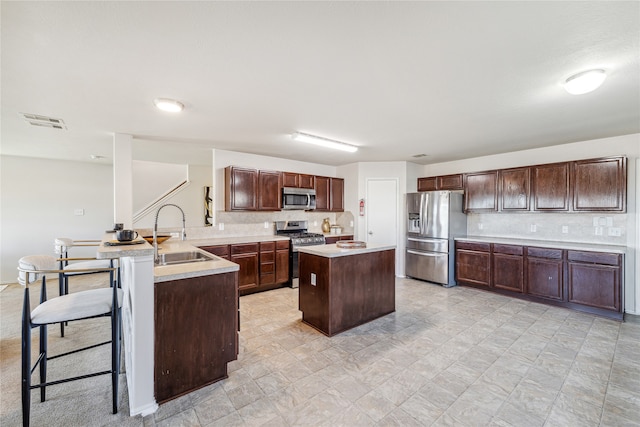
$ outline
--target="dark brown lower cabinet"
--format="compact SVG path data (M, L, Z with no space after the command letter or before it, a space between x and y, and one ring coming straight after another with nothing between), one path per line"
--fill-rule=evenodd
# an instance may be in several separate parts
M230 245L230 253L231 251L230 261L238 264L240 268L238 276L238 287L240 292L259 287L258 286L259 280L259 254L258 256L259 247L259 243L250 243L246 244L236 244Z
M621 278L622 256L618 254L572 251L568 251L568 301L596 308L620 312L622 308Z
M517 292L523 292L524 284L524 267L523 246L509 245L493 244L492 267L493 267L492 278L492 284L494 288L502 289Z
M489 288L491 285L491 260L490 243L456 242L456 281L463 283L482 286Z
M569 250L556 248L528 247L513 245L466 241L456 241L456 279L459 285L467 285L537 302L546 303L600 315L622 321L624 312L623 279L623 254Z
M564 265L563 254L563 250L557 249L527 247L527 282L526 290L527 294L539 297L560 301L564 300L563 289L563 269Z
M237 358L238 350L238 315L237 272L233 272L158 283L154 285L155 328L154 333L154 387L156 402L162 403L193 391L227 377L227 363Z

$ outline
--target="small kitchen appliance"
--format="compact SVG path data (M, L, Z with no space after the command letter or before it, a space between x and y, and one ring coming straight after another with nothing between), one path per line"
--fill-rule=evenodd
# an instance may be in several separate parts
M316 193L314 189L284 187L282 190L282 208L286 210L312 210L316 208Z
M405 276L437 283L448 287L456 285L454 274L455 245L454 238L466 235L466 217L462 209L463 194L458 192L444 191L428 191L430 192L407 193L407 235L405 265Z
M290 238L290 265L289 267L291 287L295 288L298 287L299 268L298 263L298 248L302 246L325 245L325 235L318 233L312 233L308 232L308 221L304 220L298 221L275 221L275 229L276 235L282 236L286 236Z

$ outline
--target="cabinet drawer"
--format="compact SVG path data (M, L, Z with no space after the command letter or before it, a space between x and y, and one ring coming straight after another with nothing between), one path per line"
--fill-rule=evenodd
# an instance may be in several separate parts
M261 252L266 252L275 250L275 242L260 242L259 246Z
M276 244L276 248L279 249L288 249L289 247L289 240L281 240L275 242Z
M275 254L274 250L269 252L261 252L260 255L260 262L263 263L271 263L275 262Z
M493 244L493 252L496 253L512 255L517 255L522 256L524 251L522 246L511 245L499 244Z
M561 249L542 248L534 247L527 247L527 256L532 257L552 259L562 259L562 254L563 250Z
M237 244L231 245L231 254L233 255L237 254L250 253L257 253L258 251L258 243L249 243L245 244Z
M491 244L490 243L470 242L463 242L457 241L456 244L456 248L461 249L480 251L486 252L490 252L490 248Z
M570 250L567 252L568 260L589 263L609 265L619 266L621 263L621 255L612 253L590 252L576 251Z
M227 245L221 245L217 246L209 246L199 247L202 249L217 256L222 257L228 257L229 253L229 246Z

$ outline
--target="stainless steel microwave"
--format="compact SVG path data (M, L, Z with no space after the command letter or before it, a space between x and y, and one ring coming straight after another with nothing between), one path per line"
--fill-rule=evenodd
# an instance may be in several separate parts
M311 189L284 187L282 190L282 208L292 210L312 210L316 208L316 194L315 190Z

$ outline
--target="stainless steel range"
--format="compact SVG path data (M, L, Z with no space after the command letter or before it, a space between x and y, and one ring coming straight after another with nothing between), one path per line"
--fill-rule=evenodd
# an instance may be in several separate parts
M293 288L298 287L299 268L298 263L298 248L302 246L325 245L325 239L324 235L319 233L312 233L308 232L308 221L304 220L298 221L275 221L275 229L276 235L287 236L291 239L290 250L290 283Z

